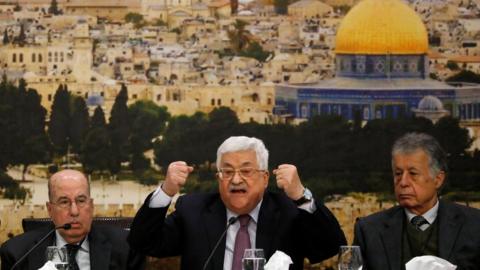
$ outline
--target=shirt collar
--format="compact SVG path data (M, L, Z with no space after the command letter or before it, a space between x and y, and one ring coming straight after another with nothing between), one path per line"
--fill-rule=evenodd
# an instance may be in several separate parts
M263 198L249 214L252 220L256 223L257 223L258 219L259 213L263 200ZM230 220L231 217L236 217L239 215L235 213L234 212L227 208L227 220Z
M62 247L68 244L60 234L58 231L58 230L55 231L56 237L56 246L61 247ZM88 238L88 234L85 239L82 243L80 247L80 249L84 251L89 252L89 247Z
M433 224L437 216L438 212L439 205L439 201L437 198L437 201L435 205L429 210L422 215L429 223L429 224ZM408 221L411 222L411 219L418 215L416 215L407 209L405 207L405 211Z

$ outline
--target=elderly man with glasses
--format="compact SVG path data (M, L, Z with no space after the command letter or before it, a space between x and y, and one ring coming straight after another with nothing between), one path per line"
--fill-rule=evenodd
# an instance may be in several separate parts
M126 239L128 232L120 228L105 226L92 226L94 206L93 200L90 196L90 185L84 174L75 170L63 170L52 175L48 183L48 190L49 200L46 204L49 215L54 223L50 226L27 232L9 240L1 247L2 270L10 270L14 264L50 231L66 224L70 224L69 229L56 229L55 233L29 254L27 258L18 264L15 269L35 270L41 268L46 263L45 251L47 246L66 246L69 258L69 270L144 269L144 257L136 255L129 247Z
M335 255L346 241L338 222L328 209L312 196L311 192L303 186L294 165L284 164L273 170L277 185L284 192L276 193L267 190L269 176L268 165L268 151L260 139L240 136L227 138L217 150L217 160L219 192L191 194L179 197L176 203L176 210L166 217L167 210L173 196L179 192L193 169L182 161L173 162L169 165L165 180L146 200L134 219L129 238L131 246L148 255L156 257L182 256L181 268L185 270L197 269L240 270L243 251L247 248L262 248L267 259L278 249L291 256L293 263L289 269L303 269L304 258L308 258L311 263L316 263Z

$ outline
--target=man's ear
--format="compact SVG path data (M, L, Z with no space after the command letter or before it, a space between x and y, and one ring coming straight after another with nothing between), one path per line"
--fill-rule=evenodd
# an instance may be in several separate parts
M265 185L264 185L266 189L268 187L269 177L269 172L267 171L265 171L264 177L264 181Z
M444 171L440 171L436 176L434 180L435 182L435 186L437 190L441 189L442 185L443 186L445 179L445 173Z

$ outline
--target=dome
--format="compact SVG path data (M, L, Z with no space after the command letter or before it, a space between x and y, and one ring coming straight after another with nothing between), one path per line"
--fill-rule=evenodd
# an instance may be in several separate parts
M353 7L344 18L338 29L336 39L336 54L369 54L373 55L394 54L400 55L411 54L426 54L428 50L428 35L424 24L414 10L400 0L363 0Z
M444 110L442 102L436 97L434 96L428 95L421 99L418 106L418 110L425 111L442 111Z

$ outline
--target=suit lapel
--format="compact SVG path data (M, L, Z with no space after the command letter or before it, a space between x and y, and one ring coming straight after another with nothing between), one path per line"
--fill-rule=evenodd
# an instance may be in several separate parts
M387 256L387 260L389 263L391 270L397 270L401 269L401 255L402 249L398 247L402 246L398 244L402 242L402 232L404 217L403 209L399 207L396 208L391 210L393 211L389 214L389 218L384 221L384 226L381 230L381 235L384 247L385 253Z
M260 210L257 224L256 239L256 247L264 249L265 255L267 259L273 254L273 245L272 241L274 241L276 233L280 223L280 212L272 201L267 191L264 196Z
M35 269L35 270L41 267L45 264L46 260L46 256L45 252L47 246L55 245L55 233L54 233L47 239L31 253L28 257L29 265L29 269ZM36 244L46 233L52 229L54 227L50 227L48 231L43 232L39 234L39 238L34 242L32 246Z
M216 243L220 238L222 234L226 227L226 211L225 207L220 199L218 197L212 204L203 214L203 218L205 227L205 231L208 239L208 246L209 244L208 254L212 251ZM223 269L226 238L224 238L220 243L215 253L212 258L209 269Z
M451 255L457 238L461 228L464 222L464 216L454 207L449 203L442 201L440 201L438 216L439 222L439 234L438 239L439 253L439 257L449 260Z
M92 229L89 235L88 242L89 240L89 246L90 262L91 270L103 270L110 269L111 245L107 240L104 235L99 232L92 226Z

